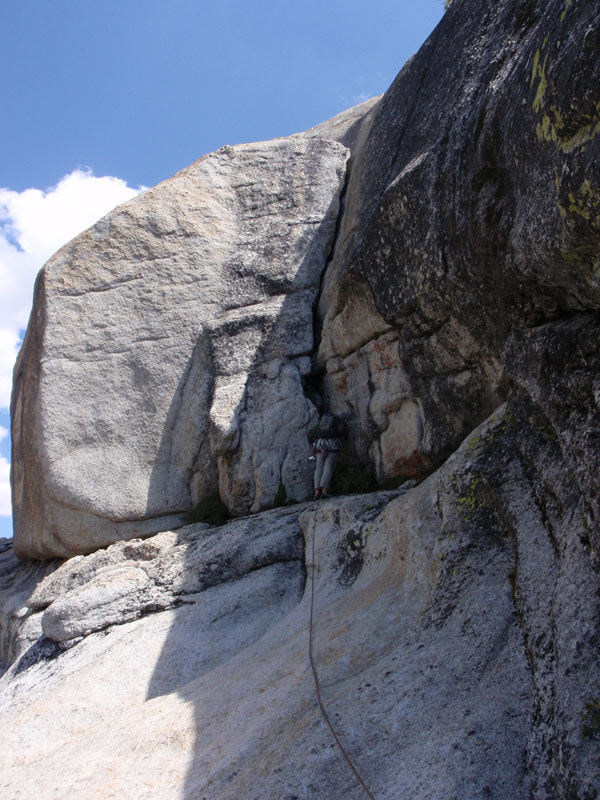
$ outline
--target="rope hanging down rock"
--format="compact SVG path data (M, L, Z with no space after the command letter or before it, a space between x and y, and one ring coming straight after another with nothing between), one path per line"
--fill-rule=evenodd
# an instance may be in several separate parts
M368 788L349 756L341 742L332 724L322 701L320 682L318 676L313 655L313 630L315 583L315 550L316 516L313 520L312 543L311 597L309 635L309 658L315 685L318 704L322 715L342 755L345 759L367 796L371 800L376 800Z

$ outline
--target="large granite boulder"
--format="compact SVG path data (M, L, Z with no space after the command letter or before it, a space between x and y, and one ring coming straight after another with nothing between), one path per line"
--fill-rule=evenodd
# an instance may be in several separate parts
M410 60L369 116L369 128L352 160L344 215L333 261L326 275L320 301L323 332L319 350L328 396L336 409L354 418L353 442L362 459L373 462L379 478L424 473L450 453L460 440L507 396L508 386L502 353L511 329L533 327L598 307L600 292L600 32L597 0L454 0L443 20L416 56Z
M31 321L15 372L13 400L13 492L16 550L20 555L43 558L89 552L115 540L149 534L181 523L178 515L205 497L219 496L234 515L271 505L282 483L289 498L302 499L311 492L306 433L317 412L303 394L302 377L310 372L313 347L313 307L332 244L349 150L338 142L313 136L223 148L111 213L52 257L38 278Z

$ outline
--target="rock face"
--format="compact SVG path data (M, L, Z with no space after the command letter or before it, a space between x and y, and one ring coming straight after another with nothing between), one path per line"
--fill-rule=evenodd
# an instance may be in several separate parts
M22 643L15 662L0 684L0 723L8 733L2 755L3 797L88 798L117 796L251 799L365 797L319 713L308 657L310 609L314 575L314 655L324 704L340 739L373 796L384 800L399 797L477 799L588 798L598 793L597 744L581 736L586 703L598 694L597 644L600 628L597 565L587 535L583 497L562 456L560 444L521 394L472 434L442 468L416 488L351 497L266 512L213 529L198 525L71 559L38 584L29 601L28 630L38 627L39 639Z
M0 674L5 672L14 661L19 651L34 643L40 636L39 626L34 621L33 626L29 618L28 599L36 586L45 576L52 573L59 562L48 562L44 563L33 561L22 563L15 557L11 540L0 538Z
M319 352L331 403L357 420L353 439L362 459L371 459L380 478L424 472L451 452L460 440L507 396L508 383L502 353L511 329L535 326L598 307L600 297L599 260L600 210L600 65L596 56L600 41L596 1L512 2L454 0L445 18L415 58L408 63L372 113L369 130L352 167L342 228L320 300L323 334Z
M255 511L271 503L282 483L289 497L301 499L311 493L306 430L314 420L315 409L302 393L302 376L310 372L313 343L313 307L333 238L348 151L335 141L298 137L259 144L225 147L108 215L62 250L46 265L38 280L32 318L17 368L13 400L15 547L21 556L48 557L88 552L113 541L166 529L179 522L177 515L204 497L219 495L233 513Z
M600 16L593 0L454 0L442 23L384 96L288 140L223 149L118 210L55 256L41 275L32 319L14 381L14 466L18 554L78 556L45 564L16 560L9 543L0 546L0 657L6 671L0 682L2 800L134 797L143 800L309 800L366 797L321 715L309 657L310 638L325 711L349 758L376 800L596 800L600 795L600 504L600 321L599 296ZM310 487L304 433L317 412L302 390L304 386L349 416L352 455L383 479L413 477L400 488L263 511L216 528L201 524L182 527L178 511L217 492L238 515L270 503L280 483L298 500Z

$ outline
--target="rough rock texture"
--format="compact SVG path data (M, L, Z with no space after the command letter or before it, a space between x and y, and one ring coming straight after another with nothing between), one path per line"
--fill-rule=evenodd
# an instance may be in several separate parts
M51 574L59 562L50 562L42 563L35 561L22 562L14 556L12 540L0 539L0 675L6 670L22 650L37 640L40 635L39 620L30 619L27 603L33 589L46 575Z
M353 435L356 451L375 465L379 478L423 473L453 450L459 441L506 396L508 386L501 355L512 327L534 326L597 307L600 296L599 262L600 214L600 31L597 0L502 0L454 0L444 19L415 58L411 59L370 115L369 130L351 167L345 214L333 262L326 276L319 306L324 325L319 357L326 372L327 394L336 408L357 420Z
M46 633L23 650L0 684L0 723L6 732L1 758L3 797L88 798L119 796L265 800L365 797L319 714L308 656L311 580L315 566L314 653L325 705L341 741L377 800L411 797L457 800L596 797L599 789L598 743L582 738L582 715L587 700L600 694L596 651L600 629L597 558L588 539L583 495L566 468L559 442L526 395L520 395L474 432L442 468L417 488L351 497L267 512L214 529L194 526L69 560L38 584L31 597L28 624Z
M333 238L348 151L338 142L296 137L259 144L225 147L121 207L62 249L45 267L38 280L32 317L15 375L13 407L15 547L22 556L45 557L87 552L112 541L166 529L178 523L177 514L204 497L219 494L234 514L270 505L282 482L289 497L304 498L311 492L306 430L314 420L314 407L303 397L302 378L309 370L313 343L313 307Z
M42 617L42 630L47 637L56 641L66 641L125 620L134 619L150 611L162 610L180 603L187 595L193 595L219 583L240 579L249 572L276 564L295 562L298 569L303 555L295 513L279 512L277 516L277 526L269 530L270 514L264 513L262 525L257 525L249 518L230 523L224 531L211 531L204 524L183 528L178 532L163 532L146 541L136 540L117 544L86 557L80 556L69 560L36 588L27 604L35 611L46 609ZM205 530L200 541L198 530Z
M371 121L382 96L371 98L338 114L334 117L299 134L295 134L292 138L301 137L317 138L337 141L347 147L351 152L351 160L357 156L363 143Z
M8 543L0 547L0 659L8 668L0 683L0 783L3 799L133 797L143 800L357 800L365 796L320 714L308 654L311 599L315 587L314 652L324 705L344 746L376 800L596 800L600 795L600 456L599 164L600 132L600 11L596 0L453 0L444 21L383 97L288 140L220 151L112 215L60 253L45 270L16 379L14 410L20 553L70 553L165 527L188 502L218 489L233 510L258 509L282 481L290 493L308 485L303 435L314 409L301 390L323 391L336 410L349 412L354 455L382 478L430 475L398 489L264 511L217 528L197 524L46 565L17 562ZM76 311L95 323L78 341L59 324ZM289 212L300 230L281 233L282 210L297 191L310 195ZM133 307L138 316L133 344L119 328ZM349 147L352 153L346 194L340 191ZM111 407L100 405L104 386L112 386ZM313 334L311 308L318 295L320 312ZM247 189L244 169L261 174ZM276 219L257 218L267 202Z

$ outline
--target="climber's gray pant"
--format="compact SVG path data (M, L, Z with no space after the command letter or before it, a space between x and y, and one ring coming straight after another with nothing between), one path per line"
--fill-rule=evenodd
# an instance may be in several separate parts
M314 475L314 489L323 488L328 489L334 467L338 457L338 453L333 451L328 451L327 456L319 451L316 456L316 467Z

